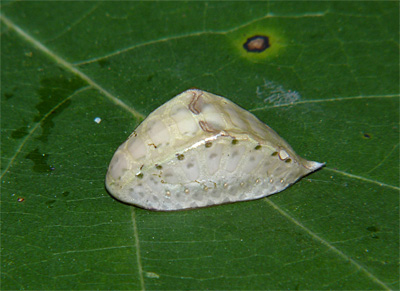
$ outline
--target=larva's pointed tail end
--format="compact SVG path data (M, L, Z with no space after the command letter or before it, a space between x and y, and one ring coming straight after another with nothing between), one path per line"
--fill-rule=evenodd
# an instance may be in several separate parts
M313 172L325 166L327 164L325 163L321 163L313 161L308 161L305 163L305 167L311 172Z

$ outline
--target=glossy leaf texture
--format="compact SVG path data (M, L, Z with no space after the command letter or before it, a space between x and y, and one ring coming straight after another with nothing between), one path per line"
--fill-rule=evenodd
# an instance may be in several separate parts
M1 289L48 290L108 290L239 289L246 290L269 289L399 289L399 65L398 2L96 2L3 1L1 5L1 267ZM327 163L325 168L303 179L283 192L260 200L171 213L153 212L122 204L109 196L104 187L105 174L113 153L145 116L177 94L193 86L228 98L251 112L275 130L304 158ZM261 52L249 52L242 45L256 35L268 38L269 47Z

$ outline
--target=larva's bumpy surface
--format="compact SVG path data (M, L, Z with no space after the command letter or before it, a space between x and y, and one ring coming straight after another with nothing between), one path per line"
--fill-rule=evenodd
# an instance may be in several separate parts
M110 163L106 178L106 188L117 199L146 209L166 211L180 210L261 198L283 190L303 176L320 168L324 164L306 160L297 155L286 141L281 138L278 134L250 113L225 98L200 90L194 89L183 92L151 113L116 151Z

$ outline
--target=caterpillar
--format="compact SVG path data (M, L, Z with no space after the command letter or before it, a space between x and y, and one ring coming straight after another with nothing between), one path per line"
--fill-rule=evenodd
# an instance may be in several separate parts
M190 89L178 95L152 112L117 149L110 163L106 176L106 188L112 196L123 202L151 210L170 211L201 207L257 199L282 191L302 177L322 167L324 164L304 159L297 155L288 143L273 130L258 119L254 115L225 98L202 90Z

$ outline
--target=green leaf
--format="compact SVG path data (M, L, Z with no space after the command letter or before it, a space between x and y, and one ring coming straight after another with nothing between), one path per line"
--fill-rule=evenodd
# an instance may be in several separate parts
M34 290L211 289L399 289L399 65L399 2L131 2L3 1L1 20L1 93L1 187L1 290L20 289ZM122 204L111 198L104 188L104 176L113 153L145 116L172 97L191 87L196 87L228 98L251 111L285 138L302 157L326 163L326 167L302 180L281 193L260 200L171 213L153 212ZM254 35L269 36L270 47L259 53L245 51L243 44Z

